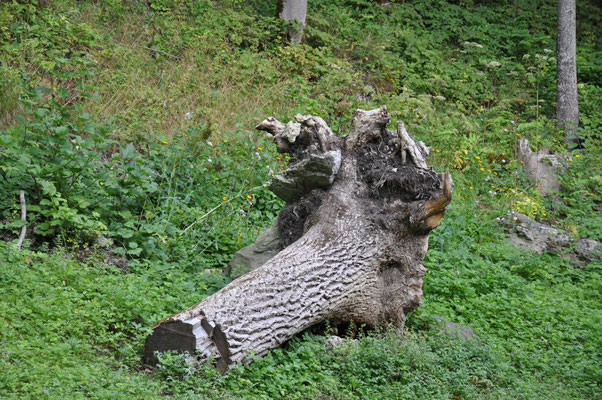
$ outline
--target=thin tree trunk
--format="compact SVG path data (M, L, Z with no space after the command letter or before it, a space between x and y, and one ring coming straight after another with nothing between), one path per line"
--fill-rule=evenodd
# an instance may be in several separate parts
M299 44L302 40L304 25L305 27L307 8L307 0L280 0L278 4L278 17L286 21L294 21L297 25L293 28L289 30L289 36L292 43Z
M27 229L26 222L26 218L27 212L25 194L24 190L20 190L20 194L21 214L21 220L25 222L21 229L21 231L17 244L17 249L21 249L23 242L25 238Z
M421 264L427 250L429 232L438 225L451 198L452 184L450 175L436 173L426 165L427 148L422 142L415 142L407 133L401 122L395 131L386 130L389 115L384 107L370 111L356 110L350 134L344 138L336 137L320 117L296 115L296 121L285 125L271 117L257 127L272 134L278 150L291 154L289 168L275 178L270 188L288 203L278 216L279 235L283 249L262 266L237 279L218 292L195 305L157 323L146 342L145 357L149 363L156 362L154 351L175 350L196 353L202 358L215 357L220 370L225 371L229 366L266 353L311 326L325 321L342 322L354 321L370 325L391 323L402 327L407 314L420 306L424 268Z
M557 43L557 117L558 127L564 131L565 139L565 143L568 148L575 145L578 141L578 128L579 118L577 84L576 47L576 10L575 0L558 0L558 20Z

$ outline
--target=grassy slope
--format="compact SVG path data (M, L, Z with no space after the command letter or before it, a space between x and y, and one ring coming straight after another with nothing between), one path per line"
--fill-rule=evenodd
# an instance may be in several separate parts
M578 269L559 256L528 254L505 243L495 217L514 207L588 237L601 238L599 172L590 165L600 165L600 83L595 61L599 54L600 33L595 26L600 11L588 3L580 3L580 88L586 150L571 152L573 166L566 178L565 206L555 206L537 196L516 172L514 146L519 134L537 145L559 146L562 136L553 129L553 63L544 49L553 47L554 32L548 24L555 10L548 2L519 4L517 11L500 5L461 7L441 2L411 2L386 7L358 0L340 4L311 1L305 44L297 48L282 46L282 25L274 18L270 2L182 2L176 9L161 1L142 4L53 2L53 7L31 15L31 26L24 31L25 10L2 4L0 18L10 30L3 30L1 126L13 125L18 112L19 72L29 71L35 80L57 84L51 73L54 61L75 47L90 55L99 99L84 104L95 120L115 118L114 137L151 150L139 157L162 157L182 165L165 196L141 208L148 224L170 224L171 230L158 234L165 245L161 259L139 259L126 275L95 260L82 263L59 254L13 250L10 245L1 245L0 391L16 398L151 398L173 393L176 397L221 398L329 397L336 398L600 398L600 387L600 264ZM324 351L320 338L304 338L223 379L207 368L189 368L176 357L168 357L153 378L138 363L148 326L161 317L193 303L222 286L227 279L207 267L220 266L236 246L249 242L279 203L265 202L248 191L254 184L238 184L234 177L263 182L266 168L280 165L262 141L247 136L254 124L269 114L286 121L296 112L322 114L333 128L344 132L351 109L372 107L386 103L394 118L404 119L410 131L434 147L430 161L440 168L452 169L456 183L454 203L440 228L431 237L423 307L411 319L405 341L393 332L364 338L336 352ZM472 327L481 340L467 342L438 335L433 319L437 314ZM192 144L179 141L179 127L199 129L200 159L175 158ZM221 202L241 198L220 208L209 220L180 235L194 220ZM206 193L186 201L186 192L203 186ZM221 145L203 145L207 139Z

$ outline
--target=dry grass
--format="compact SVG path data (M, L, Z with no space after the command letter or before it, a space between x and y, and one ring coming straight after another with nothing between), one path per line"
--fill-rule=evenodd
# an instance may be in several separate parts
M246 61L216 59L215 46L224 46L224 43L212 43L189 49L172 57L150 49L148 45L151 41L152 26L133 23L120 26L118 31L104 33L118 39L93 55L99 62L97 73L97 83L100 99L88 104L88 110L100 119L114 119L116 123L115 135L122 138L132 138L153 135L168 137L185 127L202 125L212 130L215 139L219 139L221 132L232 132L238 130L253 130L254 126L270 114L286 114L293 106L286 95L293 81L277 71L277 60L266 59L256 55L242 54ZM269 68L278 78L269 82L262 81L259 68Z

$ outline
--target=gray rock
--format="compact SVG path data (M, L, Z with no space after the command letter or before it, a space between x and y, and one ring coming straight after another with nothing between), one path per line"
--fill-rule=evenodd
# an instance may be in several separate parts
M567 233L536 221L521 213L512 213L511 221L513 222L509 240L513 243L521 247L540 253L548 252L557 253L568 246L571 240Z
M114 245L114 243L112 239L99 234L100 235L97 235L94 241L94 243L97 247L102 248L111 249Z
M595 240L589 239L580 239L577 243L575 247L574 252L579 259L589 262L602 259L602 247L601 243Z
M469 339L477 337L473 330L469 327L461 324L450 321L445 318L441 317L436 317L435 320L439 323L440 331L446 335L451 337L455 337L463 339Z
M536 221L521 213L513 212L502 218L502 222L510 228L509 240L516 245L535 252L540 253L548 252L553 253L569 253L575 259L589 262L598 259L602 259L602 246L599 241L588 239L574 239L567 232Z
M278 217L273 220L271 227L259 235L256 242L241 249L235 254L226 269L232 278L236 278L251 270L255 269L266 263L270 259L279 253L280 249L278 231Z
M328 349L332 349L336 347L339 347L345 344L345 339L335 335L332 335L327 338L325 342L325 347Z
M334 151L330 151L320 154L312 154L307 158L288 168L284 171L273 178L270 184L269 189L280 198L288 202L294 201L315 188L327 188L332 184L341 164L341 154L339 150Z
M559 153L551 153L545 149L535 152L531 150L528 140L523 138L520 141L518 152L518 160L522 162L522 168L529 177L536 185L537 190L543 195L554 195L560 190L561 183L557 176L564 173L567 166L565 156Z

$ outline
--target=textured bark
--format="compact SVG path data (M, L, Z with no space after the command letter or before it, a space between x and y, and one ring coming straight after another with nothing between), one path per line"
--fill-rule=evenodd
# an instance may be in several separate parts
M308 159L331 152L340 152L340 167L336 169L336 177L330 187L306 185L302 196L288 202L278 217L279 235L283 249L262 266L237 279L218 292L195 305L157 323L146 342L145 355L148 362L153 362L155 351L176 350L199 354L202 358L215 357L220 370L225 371L231 364L245 361L250 355L261 356L311 326L325 321L342 322L354 321L370 325L391 323L402 327L407 314L420 306L424 271L422 261L427 250L429 232L438 225L451 198L452 184L450 174L438 174L425 165L426 146L411 139L401 123L396 132L385 129L390 117L384 107L370 111L357 110L354 114L351 133L345 138L335 137L320 117L296 115L295 135L283 124L271 117L257 127L272 134L279 151L290 153L289 169L301 165Z
M578 126L579 118L577 84L576 47L576 9L575 0L558 0L558 19L557 42L557 117L558 127L564 131L566 144L569 148L574 144L578 142Z
M307 0L280 0L278 6L278 17L286 21L294 21L298 25L290 30L289 31L289 37L294 44L300 44L303 34L303 27L305 26L307 7Z

